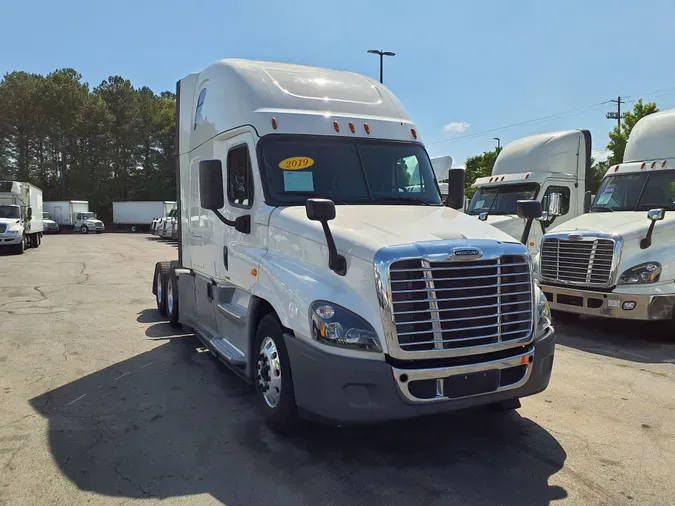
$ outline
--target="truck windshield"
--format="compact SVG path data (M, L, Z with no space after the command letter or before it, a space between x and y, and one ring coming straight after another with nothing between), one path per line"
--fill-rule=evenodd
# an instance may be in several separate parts
M591 207L591 212L633 211L646 211L651 209L660 208L668 210L675 210L675 170L665 170L652 172L632 173L621 175L614 175L604 178L593 203Z
M95 219L95 214L92 212L88 212L86 213L82 213L82 219L84 220L88 220Z
M19 206L9 205L0 205L0 218L20 218L20 210Z
M314 137L308 136L273 136L262 140L260 149L267 199L271 205L303 205L309 197L319 197L332 199L338 204L364 204L441 205L441 199L428 156L422 145L410 143L368 141L361 139Z
M540 186L536 183L526 183L479 188L474 195L470 203L467 214L473 215L477 215L483 212L494 215L517 214L517 201L534 199L538 192Z
M51 215L47 212L43 212L43 220L52 220L52 219Z

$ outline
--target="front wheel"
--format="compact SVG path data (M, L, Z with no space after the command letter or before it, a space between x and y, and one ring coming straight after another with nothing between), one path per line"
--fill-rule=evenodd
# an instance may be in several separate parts
M275 430L279 432L288 432L294 428L297 420L297 407L295 401L293 383L289 359L280 325L275 317L271 315L267 315L262 318L258 327L254 349L257 354L255 366L255 382L257 401L260 409L267 423Z
M167 308L166 289L167 283L170 273L170 262L158 262L156 265L153 284L153 288L156 298L157 309L161 315L166 316L167 314Z
M89 230L87 226L86 225L82 225L80 230L82 234L88 234Z
M26 246L26 240L25 236L24 236L19 244L15 246L15 250L16 254L23 254L25 250Z
M166 281L166 312L171 326L175 328L180 328L181 324L179 322L179 314L178 310L179 306L178 287L177 278L175 270L171 268L168 273L168 277Z

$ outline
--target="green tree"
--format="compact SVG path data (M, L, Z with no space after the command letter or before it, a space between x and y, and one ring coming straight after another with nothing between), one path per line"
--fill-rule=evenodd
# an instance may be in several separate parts
M641 98L634 106L632 111L627 112L622 115L621 129L616 127L609 133L610 141L606 148L612 153L608 159L608 165L618 164L622 162L627 141L631 131L640 118L658 111L656 103L652 102L644 104Z
M606 172L610 165L608 160L597 162L592 158L591 161L591 174L590 183L588 188L586 188L586 191L590 191L593 195L597 194L599 188L602 180Z
M499 151L496 149L493 151L487 151L479 155L470 157L466 160L465 167L465 194L466 198L471 198L475 192L475 188L471 187L477 178L483 177L491 175Z

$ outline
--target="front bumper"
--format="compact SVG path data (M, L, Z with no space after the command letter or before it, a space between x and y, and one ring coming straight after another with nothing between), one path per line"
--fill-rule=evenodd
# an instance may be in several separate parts
M7 246L12 245L16 245L21 243L23 236L20 234L16 235L0 235L0 245Z
M453 366L418 369L395 367L384 361L350 358L330 354L290 335L284 335L292 370L296 403L301 414L306 417L337 424L370 423L409 418L446 412L528 396L541 392L548 386L552 369L555 345L555 332L552 326L544 336L530 345L512 353L506 358L495 358ZM444 386L439 393L435 387L440 384Z
M663 320L672 318L675 304L675 295L639 295L611 292L602 292L590 291L540 284L540 287L546 296L552 310L595 316L636 320ZM635 308L629 309L632 304Z

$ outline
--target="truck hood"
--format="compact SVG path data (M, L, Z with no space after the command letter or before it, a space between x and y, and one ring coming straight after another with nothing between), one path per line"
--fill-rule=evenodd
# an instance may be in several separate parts
M485 223L495 227L513 237L517 239L521 236L524 228L524 220L515 215L488 215L487 221ZM478 215L471 215L475 218L478 219Z
M383 247L420 242L446 240L493 240L503 242L517 242L513 237L471 216L447 207L423 206L377 206L337 205L336 210L336 218L329 223L337 248L344 254L349 254L371 262L375 253ZM307 220L305 208L301 206L276 209L270 219L270 226L321 244L326 243L321 224Z
M8 228L14 225L22 223L21 222L21 220L17 218L0 218L0 224L5 224Z
M646 211L616 211L618 212L587 213L574 218L549 231L553 233L573 232L596 231L619 234L626 240L644 237L650 224ZM654 235L675 229L675 212L667 212L662 221L656 223L654 230Z

